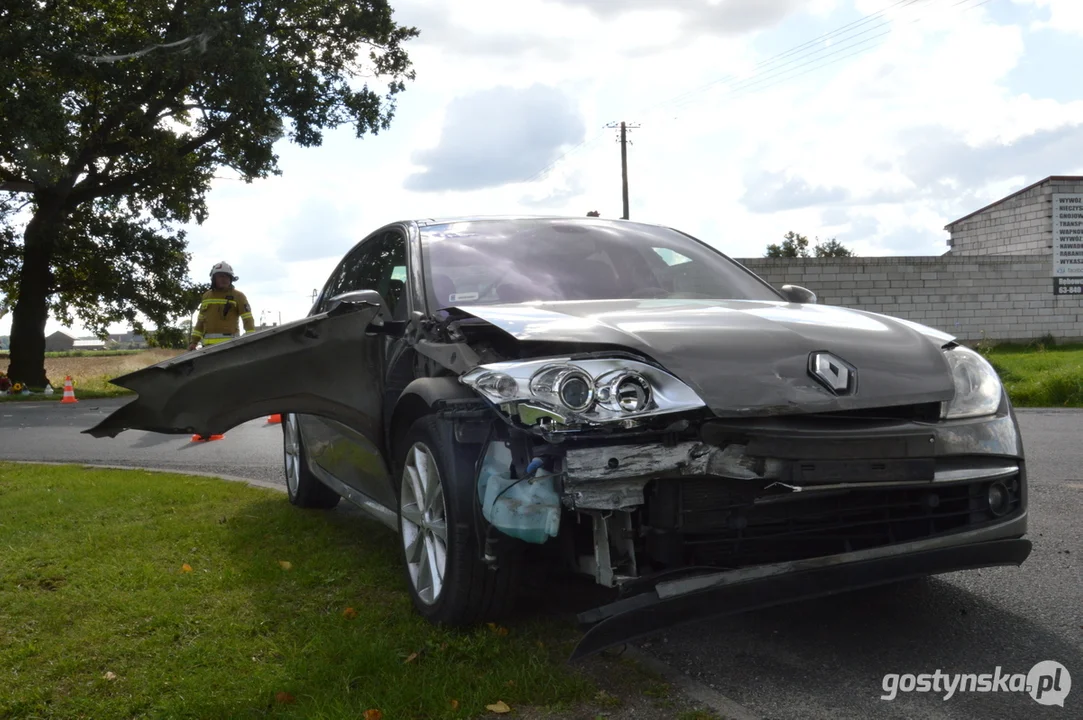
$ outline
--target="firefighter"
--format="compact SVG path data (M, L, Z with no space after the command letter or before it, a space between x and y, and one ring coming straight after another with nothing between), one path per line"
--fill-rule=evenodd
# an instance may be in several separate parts
M210 270L211 288L203 295L189 350L195 350L200 343L205 347L227 341L241 335L240 327L243 323L244 332L253 332L255 328L253 314L245 294L232 285L238 278L229 264L223 261L214 265Z

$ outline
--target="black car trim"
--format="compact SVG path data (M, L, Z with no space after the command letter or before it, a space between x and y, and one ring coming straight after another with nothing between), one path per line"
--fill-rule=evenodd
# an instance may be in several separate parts
M1021 565L1031 553L1032 543L1026 539L1004 539L927 550L900 555L806 569L734 583L718 585L661 599L656 590L630 597L578 614L580 627L589 628L572 653L570 660L577 660L658 632L699 620L735 614L923 576L996 566Z

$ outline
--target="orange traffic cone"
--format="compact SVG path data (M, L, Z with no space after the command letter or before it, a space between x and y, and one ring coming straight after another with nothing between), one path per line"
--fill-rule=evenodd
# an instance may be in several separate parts
M282 422L282 418L281 414L273 414L268 417L268 424L277 424Z
M191 442L206 442L223 439L224 435L220 434L216 434L208 436L204 436L197 434L192 436Z
M60 403L64 404L77 403L78 401L75 396L73 388L73 382L71 376L67 376L65 379L65 384L63 397Z

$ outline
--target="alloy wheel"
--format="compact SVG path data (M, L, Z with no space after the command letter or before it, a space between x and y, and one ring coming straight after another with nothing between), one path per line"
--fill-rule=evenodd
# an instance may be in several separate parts
M295 415L289 414L284 417L285 428L284 439L284 453L286 480L290 494L295 496L298 490L300 475L300 444L299 429Z
M439 470L431 452L425 444L418 442L413 445L407 454L401 482L400 513L402 520L402 538L410 578L417 595L424 603L432 605L440 598L443 587L447 562L447 531L446 508Z

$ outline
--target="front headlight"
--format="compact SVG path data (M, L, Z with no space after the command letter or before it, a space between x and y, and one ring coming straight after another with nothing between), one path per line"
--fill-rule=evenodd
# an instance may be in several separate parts
M955 387L955 396L951 401L942 403L941 419L953 419L977 417L995 414L1000 404L1002 393L1002 384L994 368L980 353L961 345L944 351L945 356L951 368Z
M499 406L509 406L526 403L532 411L527 417L547 417L562 424L598 424L703 408L705 404L693 390L673 375L648 364L628 359L590 359L548 358L539 360L494 363L481 366L462 376L460 380Z

